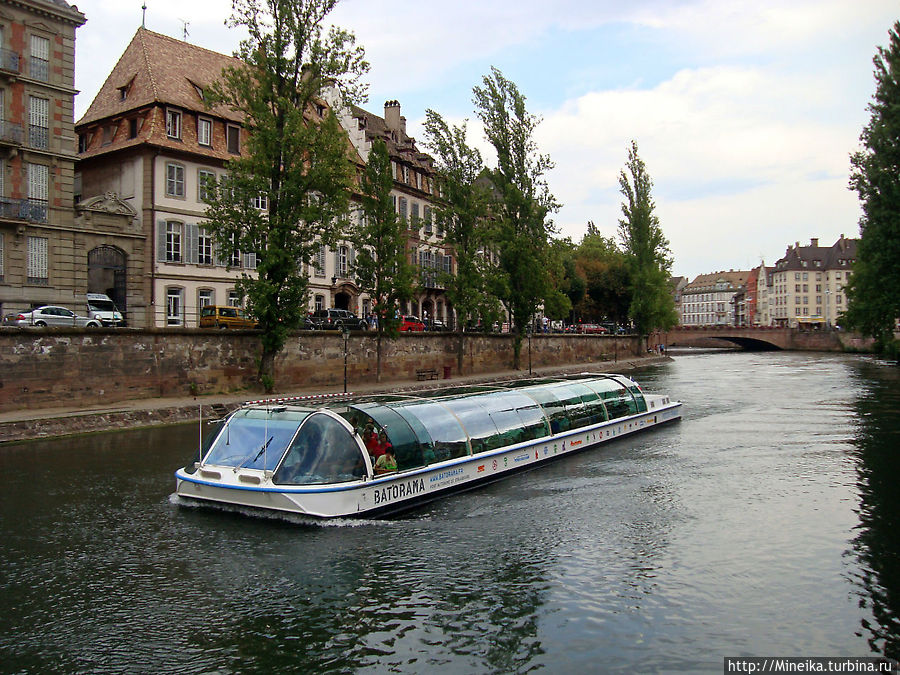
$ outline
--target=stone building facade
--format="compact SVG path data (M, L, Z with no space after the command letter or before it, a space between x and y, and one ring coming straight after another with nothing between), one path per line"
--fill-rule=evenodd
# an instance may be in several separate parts
M853 264L856 258L856 239L847 239L843 235L830 247L820 247L818 238L811 238L809 246L800 246L799 242L787 248L785 255L776 262L772 274L772 291L769 298L771 320L774 325L796 327L803 324L813 323L831 325L838 323L840 315L848 308L845 288L851 276Z
M683 288L682 296L681 324L685 326L699 326L732 325L745 320L746 311L744 297L747 282L750 272L730 270L700 275Z
M44 304L57 304L75 308L88 290L89 262L93 249L108 243L84 220L76 221L73 205L73 184L76 147L73 127L75 36L77 28L85 23L85 16L63 0L0 0L0 312L4 315Z

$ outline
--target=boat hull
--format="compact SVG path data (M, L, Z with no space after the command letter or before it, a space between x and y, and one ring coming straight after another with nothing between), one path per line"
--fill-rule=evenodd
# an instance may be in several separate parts
M402 511L453 493L473 488L616 439L678 420L681 416L681 403L648 396L648 411L520 444L447 461L421 468L372 479L325 486L286 487L273 484L265 476L251 475L225 469L205 477L203 470L191 475L183 469L176 472L176 494L181 498L203 503L232 505L255 511L296 514L316 519L381 517Z

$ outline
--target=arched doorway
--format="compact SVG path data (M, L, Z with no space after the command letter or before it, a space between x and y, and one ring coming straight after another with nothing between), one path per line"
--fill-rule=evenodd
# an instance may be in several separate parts
M343 290L335 294L334 299L334 308L339 309L346 310L350 310L350 305L351 297L349 293Z
M425 322L426 326L430 328L431 324L435 318L433 302L429 299L422 302L422 314L421 319Z
M86 292L93 293L100 293L108 295L123 313L127 312L126 301L126 267L127 257L124 251L116 247L107 245L101 245L88 252L88 287Z

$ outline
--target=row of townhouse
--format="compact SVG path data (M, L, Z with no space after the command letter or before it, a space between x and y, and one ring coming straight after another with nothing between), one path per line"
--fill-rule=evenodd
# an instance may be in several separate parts
M832 246L820 247L817 238L812 238L809 246L801 246L798 242L788 247L784 256L770 268L763 264L749 271L731 271L700 275L690 283L677 285L681 325L689 326L733 325L738 326L794 326L812 323L835 325L847 306L846 286L849 281L856 255L857 240L841 236Z
M0 150L4 160L0 174L0 312L7 314L41 304L58 304L77 308L86 292L103 292L113 298L132 326L196 326L200 308L210 304L241 304L235 285L242 274L254 274L256 260L252 251L223 259L203 225L206 190L226 172L227 161L246 150L242 116L226 107L207 108L203 92L235 58L139 28L82 118L73 123L75 31L86 19L63 0L0 0ZM431 216L437 194L431 157L419 151L407 133L398 101L387 102L383 118L356 107L340 116L361 167L376 136L387 141L395 176L393 195L398 214L409 222L409 256L421 269L417 297L400 310L452 323L453 315L438 281L438 271L454 271L454 260ZM348 241L322 248L306 272L310 282L309 310L336 306L367 316L372 304L351 277L355 251ZM315 114L326 115L328 103L323 100ZM254 205L266 210L264 195Z
M79 195L113 194L133 208L144 235L144 269L129 265L135 251L123 250L125 285L136 290L128 305L132 326L196 326L201 307L211 304L242 304L234 285L242 273L253 274L257 260L251 251L225 260L217 254L215 243L203 226L206 189L227 170L227 161L246 149L241 114L224 107L207 107L203 90L220 77L223 68L237 64L232 58L140 27L82 119L76 125L79 141L77 188ZM382 118L355 106L339 114L361 168L376 137L387 143L395 178L392 194L398 214L409 223L408 255L421 269L417 297L400 310L446 321L453 320L435 271L453 271L453 258L434 229L431 215L436 191L431 157L418 151L414 138L408 137L398 101L388 101ZM303 269L309 280L309 311L333 307L368 316L372 311L371 300L356 284L352 273L355 253L352 243L344 240L333 247L321 247L311 264ZM359 195L353 195L352 220L360 220ZM323 99L314 114L327 115L328 102ZM263 210L268 206L264 195L253 205Z

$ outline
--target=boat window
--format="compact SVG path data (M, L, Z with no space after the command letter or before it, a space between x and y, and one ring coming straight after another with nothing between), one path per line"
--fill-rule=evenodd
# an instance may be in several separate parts
M606 379L599 379L591 381L590 386L599 394L605 405L609 415L609 419L614 419L634 414L637 410L634 398L628 390L622 383L615 379L608 378Z
M230 417L205 458L203 464L222 466L239 467L261 470L273 470L301 422L307 417L308 412L288 411L269 411L261 409L240 410Z
M405 419L391 406L373 403L366 403L355 407L372 418L377 426L384 430L394 450L399 471L422 466L424 461L422 447L416 434Z
M582 403L581 416L577 425L573 423L573 426L587 426L606 421L606 411L596 392L583 382L570 382L568 385L571 391L579 395Z
M273 478L274 483L300 485L337 483L361 479L366 471L362 451L353 436L336 420L328 415L319 413L311 415L301 427Z
M534 405L516 409L517 413L521 421L523 433L522 441L532 440L550 435L548 426L542 410L539 406Z
M444 405L456 415L469 437L472 453L476 454L499 446L499 432L487 411L480 401L481 395L459 399L443 401Z
M632 394L635 400L637 412L646 412L648 408L647 407L646 401L642 392L635 382L627 387Z
M551 432L555 434L567 430L569 426L564 403L550 390L544 387L536 387L523 390L529 397L538 402L547 418L549 420Z
M409 404L401 411L406 419L412 422L410 418L414 418L427 430L432 446L423 448L423 460L425 464L429 464L468 455L467 437L459 422L448 409L439 403L422 401Z

